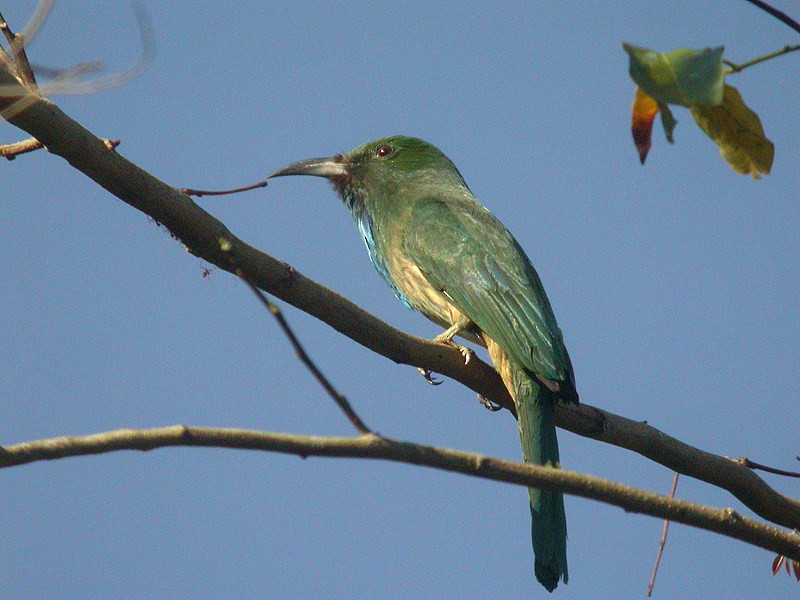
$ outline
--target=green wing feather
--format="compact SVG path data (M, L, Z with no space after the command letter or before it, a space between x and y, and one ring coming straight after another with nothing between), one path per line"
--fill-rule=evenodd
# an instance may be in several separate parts
M406 229L404 245L410 257L434 287L448 296L456 307L505 350L508 355L530 372L550 380L565 382L574 389L571 365L554 315L538 275L523 251L508 230L486 209L473 198L460 195L455 199L424 198L416 201L410 217L414 225Z

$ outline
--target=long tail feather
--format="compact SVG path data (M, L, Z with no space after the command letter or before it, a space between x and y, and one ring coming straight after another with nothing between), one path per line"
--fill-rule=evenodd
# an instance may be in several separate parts
M526 462L542 465L559 465L559 454L555 422L555 397L551 392L530 377L524 370L508 359L504 352L495 343L487 343L491 358L515 401L523 455ZM566 552L567 530L563 497L561 493L529 488L530 507L532 519L532 540L535 558L535 574L538 581L551 593L557 586L560 579L568 583L568 573Z
M567 529L563 497L561 493L529 488L529 494L532 519L532 539L535 556L535 570L537 579L551 592L556 588L560 578L567 584L568 574L566 552ZM517 410L520 435L525 461L535 464L549 465L559 465L559 454L555 423L555 400L551 392L533 380L520 369L515 378L517 382L514 397Z

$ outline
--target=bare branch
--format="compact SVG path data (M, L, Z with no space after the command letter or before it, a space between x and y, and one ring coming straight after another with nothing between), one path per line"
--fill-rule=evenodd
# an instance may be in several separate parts
M42 142L52 154L60 156L114 195L163 225L195 255L229 272L235 270L219 247L218 239L224 238L231 241L241 265L259 288L317 318L358 343L398 363L429 369L458 381L487 399L510 410L513 405L496 371L477 357L466 366L458 350L399 331L332 291L305 277L289 265L254 248L239 239L220 222L179 191L154 177L107 147L105 143L66 115L53 103L30 93L9 74L0 69L0 85L12 86L20 96L30 101L29 108L9 118L10 122ZM585 404L579 406L558 404L557 425L577 434L634 451L672 470L725 489L764 519L792 529L800 529L800 503L775 491L751 470L729 459L700 450L671 437L646 423L634 421ZM0 97L0 111L14 99Z
M762 0L746 0L755 6L763 10L772 16L776 18L800 34L800 24L785 13L773 7Z
M242 187L226 190L201 190L189 188L181 188L181 192L187 195L196 197L207 196L217 196L234 194L261 188L267 187L268 182L265 180L254 184Z
M75 80L82 78L90 74L99 73L104 69L104 64L100 61L90 61L88 62L80 63L63 68L58 68L42 65L32 64L33 70L41 76L46 78L64 81Z
M655 562L648 587L646 591L646 596L651 598L660 563L662 557L666 542L670 523L669 519L665 519L663 524L662 533ZM670 491L669 498L674 498L679 477L679 473L675 473Z
M85 81L80 80L88 73L96 72L102 67L101 63L94 61L84 63L63 69L44 69L55 76L52 82L39 86L39 92L49 95L83 95L122 86L141 75L149 66L155 53L155 42L148 14L140 4L133 2L132 7L137 23L142 46L142 53L134 64L124 71L101 78ZM11 50L11 57L0 47L0 68L15 76L19 83L33 91L37 88L33 71L25 54L26 39L22 35L13 33L0 15L0 29L4 34ZM41 4L29 25L35 32L51 8L45 4L44 9ZM25 109L28 103L21 101L5 107L2 115L8 120L16 113ZM14 86L0 85L0 97L14 98L17 92Z
M28 138L28 139L18 142L0 145L0 157L4 157L9 160L13 160L16 156L43 148L42 143L34 138Z
M0 29L9 45L10 55L3 51L0 55L1 59L0 66L15 75L22 84L33 89L36 85L35 78L25 52L25 42L24 37L20 34L14 34L10 27L0 12Z
M221 239L220 244L222 251L230 254L231 261L236 269L236 273L247 285L267 310L274 316L283 332L288 339L294 350L296 355L342 411L361 435L372 433L355 411L345 396L337 391L330 381L325 376L306 352L299 340L276 304L270 301L257 287L240 267L233 250L232 244L227 240Z
M231 429L176 426L145 430L120 430L80 437L55 438L24 443L6 447L0 451L0 468L40 461L125 450L149 450L173 446L192 446L230 448L267 451L298 455L303 458L311 456L343 457L385 460L429 467L491 480L557 491L618 506L628 511L667 519L725 535L796 560L800 558L800 536L745 517L730 509L718 509L641 490L592 476L551 467L517 463L465 452L393 440L369 434L354 438L327 438Z
M39 31L46 21L55 3L55 0L40 0L37 5L33 15L23 29L22 34L26 46L30 45Z
M729 68L726 72L726 74L732 74L740 72L747 68L795 51L800 50L800 45L791 46L786 46L779 50L751 60L741 64L737 64L724 59L723 61Z
M771 467L752 461L746 457L743 457L736 460L736 462L748 468L755 470L762 470L770 473L788 477L800 478L800 473Z
M87 70L78 68L73 71L74 77L60 77L51 83L41 86L42 93L49 95L83 95L123 86L141 75L149 66L155 54L155 40L148 14L140 4L133 2L132 6L137 23L142 46L142 52L136 62L126 70L106 77L87 81L80 81L75 77ZM86 65L93 65L96 63L86 63Z

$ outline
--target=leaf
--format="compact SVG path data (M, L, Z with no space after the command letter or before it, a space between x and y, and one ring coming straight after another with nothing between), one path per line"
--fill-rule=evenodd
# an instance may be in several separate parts
M758 116L745 105L736 89L725 84L725 70L722 58L724 47L697 50L682 48L666 53L660 53L647 48L624 43L623 47L629 56L629 73L638 86L633 108L632 131L641 162L644 163L651 146L652 126L656 113L660 112L667 139L672 143L674 129L677 123L668 107L669 103L689 107L696 123L719 147L723 157L738 173L749 174L757 180L761 174L769 174L774 158L774 144L765 136Z
M677 49L667 53L660 53L650 49L625 43L623 47L629 56L629 71L632 78L644 92L659 104L676 104L689 107L696 104L716 105L722 103L725 74L722 58L724 47L699 49Z
M662 125L665 131L666 137L669 143L674 143L673 133L677 122L667 104L662 105L660 104Z
M632 120L631 129L634 142L638 152L641 164L644 164L651 145L651 139L653 123L656 115L659 111L659 107L655 101L637 86L635 97L632 108Z
M756 113L746 106L736 88L725 84L723 102L718 106L695 105L691 107L692 114L699 127L717 144L723 157L735 171L744 174L749 174L755 179L760 178L760 174L769 174L774 158L774 144L766 138L759 118Z
M673 132L677 122L666 104L658 104L638 86L632 108L632 123L631 128L634 141L642 164L644 164L651 146L652 129L654 120L657 113L661 112L661 118L667 139L670 143L674 143Z

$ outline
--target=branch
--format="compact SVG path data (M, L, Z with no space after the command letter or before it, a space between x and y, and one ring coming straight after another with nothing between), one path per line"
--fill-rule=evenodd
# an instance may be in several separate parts
M800 34L800 24L785 13L773 7L769 4L761 0L746 0L755 6L763 10L772 16L776 18Z
M12 75L32 92L38 87L39 93L51 95L83 95L122 86L141 75L147 69L155 54L155 46L151 23L147 14L142 6L134 2L132 6L142 46L142 51L136 62L126 70L100 78L87 81L81 81L82 76L102 70L102 63L95 61L80 64L64 69L39 68L41 71L48 72L54 80L39 87L24 48L33 39L12 32L0 13L0 30L4 35L9 46L9 55L0 46L0 68ZM52 1L42 1L38 4L35 14L25 29L28 36L34 36L46 19L52 7ZM7 119L15 112L22 111L27 106L24 102L14 105L5 105L3 116ZM13 95L13 86L0 85L0 96Z
M234 271L229 259L220 249L219 239L230 240L241 267L259 288L319 319L356 342L396 362L431 370L453 379L499 405L512 410L513 404L496 371L489 365L475 358L466 366L459 351L397 330L334 292L305 277L289 265L250 246L236 237L220 222L179 191L154 177L109 148L104 142L62 112L55 104L28 91L11 75L0 67L0 86L13 92L0 98L0 111L21 97L29 103L26 109L8 118L10 122L42 142L50 153L60 156L111 193L164 226L195 255L229 272ZM775 491L751 470L729 459L700 450L671 437L653 427L583 404L579 406L558 404L557 425L580 435L632 450L681 474L702 480L729 491L758 515L777 524L793 529L800 529L800 503Z
M770 473L793 478L800 478L800 473L776 468L765 465L752 461L746 457L736 459L736 462L751 469L755 470L759 469Z
M42 144L34 138L28 138L28 139L18 142L0 145L0 157L4 157L8 160L12 160L22 154L34 151L43 148Z
M308 355L303 346L291 328L277 305L268 299L238 266L238 262L233 254L231 244L226 240L219 240L222 250L231 254L231 261L236 270L238 276L242 279L264 307L273 315L282 331L289 341L299 359L347 417L350 422L360 434L368 434L373 433L354 410L345 396L338 391L321 371Z
M255 450L294 454L303 458L313 456L362 458L412 464L497 481L557 491L618 506L627 511L659 517L725 535L796 560L800 559L800 536L792 532L787 532L743 516L730 509L718 509L641 490L589 475L543 466L517 463L471 453L393 440L369 434L354 438L316 437L232 429L176 426L145 430L120 430L79 437L52 438L9 446L0 450L0 468L40 461L126 450L150 451L157 448L180 446L212 447Z
M654 587L660 563L666 543L670 521L666 518L663 524L661 540L660 539L658 550L650 580L646 592L646 597L651 597ZM675 473L670 491L669 498L674 498L679 477L679 473Z
M55 0L40 0L37 4L33 15L23 29L21 34L26 46L30 45L49 16L55 2Z
M786 46L779 50L746 62L741 64L737 64L726 60L722 60L729 68L726 72L726 74L732 74L740 72L752 66L795 51L800 50L800 45L791 46Z

